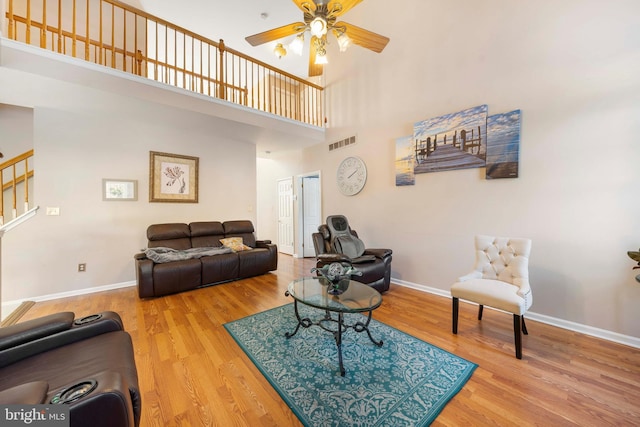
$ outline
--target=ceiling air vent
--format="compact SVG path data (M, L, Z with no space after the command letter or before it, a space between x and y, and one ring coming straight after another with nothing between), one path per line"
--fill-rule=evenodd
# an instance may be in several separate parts
M356 136L352 136L342 140L329 144L329 151L333 151L344 147L352 145L356 143Z

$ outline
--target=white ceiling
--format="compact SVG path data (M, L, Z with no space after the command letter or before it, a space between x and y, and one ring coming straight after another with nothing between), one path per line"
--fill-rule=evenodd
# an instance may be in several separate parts
M246 54L297 76L307 79L308 71L308 42L302 57L290 52L279 60L273 53L276 41L255 47L246 42L245 37L251 35L295 22L303 21L302 11L290 0L171 0L121 0L125 3L215 41L224 40L226 46ZM294 38L281 40L285 46ZM318 84L322 84L318 77L310 80ZM267 18L260 17L264 13Z

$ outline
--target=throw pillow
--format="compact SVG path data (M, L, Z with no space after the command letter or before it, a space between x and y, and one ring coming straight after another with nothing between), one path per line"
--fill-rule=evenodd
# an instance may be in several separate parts
M219 239L223 246L230 248L235 252L243 251L247 250L251 250L252 248L248 246L243 244L243 239L240 237L233 237L229 238Z

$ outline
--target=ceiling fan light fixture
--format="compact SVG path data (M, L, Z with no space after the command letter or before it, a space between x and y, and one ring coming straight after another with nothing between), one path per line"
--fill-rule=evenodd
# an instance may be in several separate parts
M283 57L284 56L286 56L287 52L282 43L278 43L275 47L274 49L274 53L279 59Z
M316 53L315 62L316 65L323 65L328 64L328 59L326 53L326 51L323 47L322 49L318 49Z
M300 33L302 34L297 35L294 39L289 45L290 50L296 54L300 56L302 55L304 46L304 33Z
M340 52L345 52L349 47L352 43L352 41L350 37L344 32L343 32L338 35L337 40L339 47Z
M328 29L326 20L321 17L316 17L309 25L310 30L311 34L317 37L321 37L326 34Z

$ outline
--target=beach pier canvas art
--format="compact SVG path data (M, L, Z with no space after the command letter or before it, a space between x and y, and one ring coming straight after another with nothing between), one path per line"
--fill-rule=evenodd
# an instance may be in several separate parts
M487 144L486 167L486 179L511 178L517 178L519 173L519 148L520 142L521 110L515 110L510 112L493 115L488 117L487 122L487 131L488 139Z
M395 167L396 173L396 186L400 186L415 185L415 176L414 172L415 162L413 139L413 135L402 137L395 139L396 149Z
M414 170L415 174L449 170L485 167L487 132L487 104L479 106L418 122L414 126L414 141L415 165Z
M416 174L470 168L485 168L485 179L519 178L519 157L521 134L521 109L488 116L488 105L480 105L475 107L414 123L414 132L412 136L395 138L395 186L416 185Z

